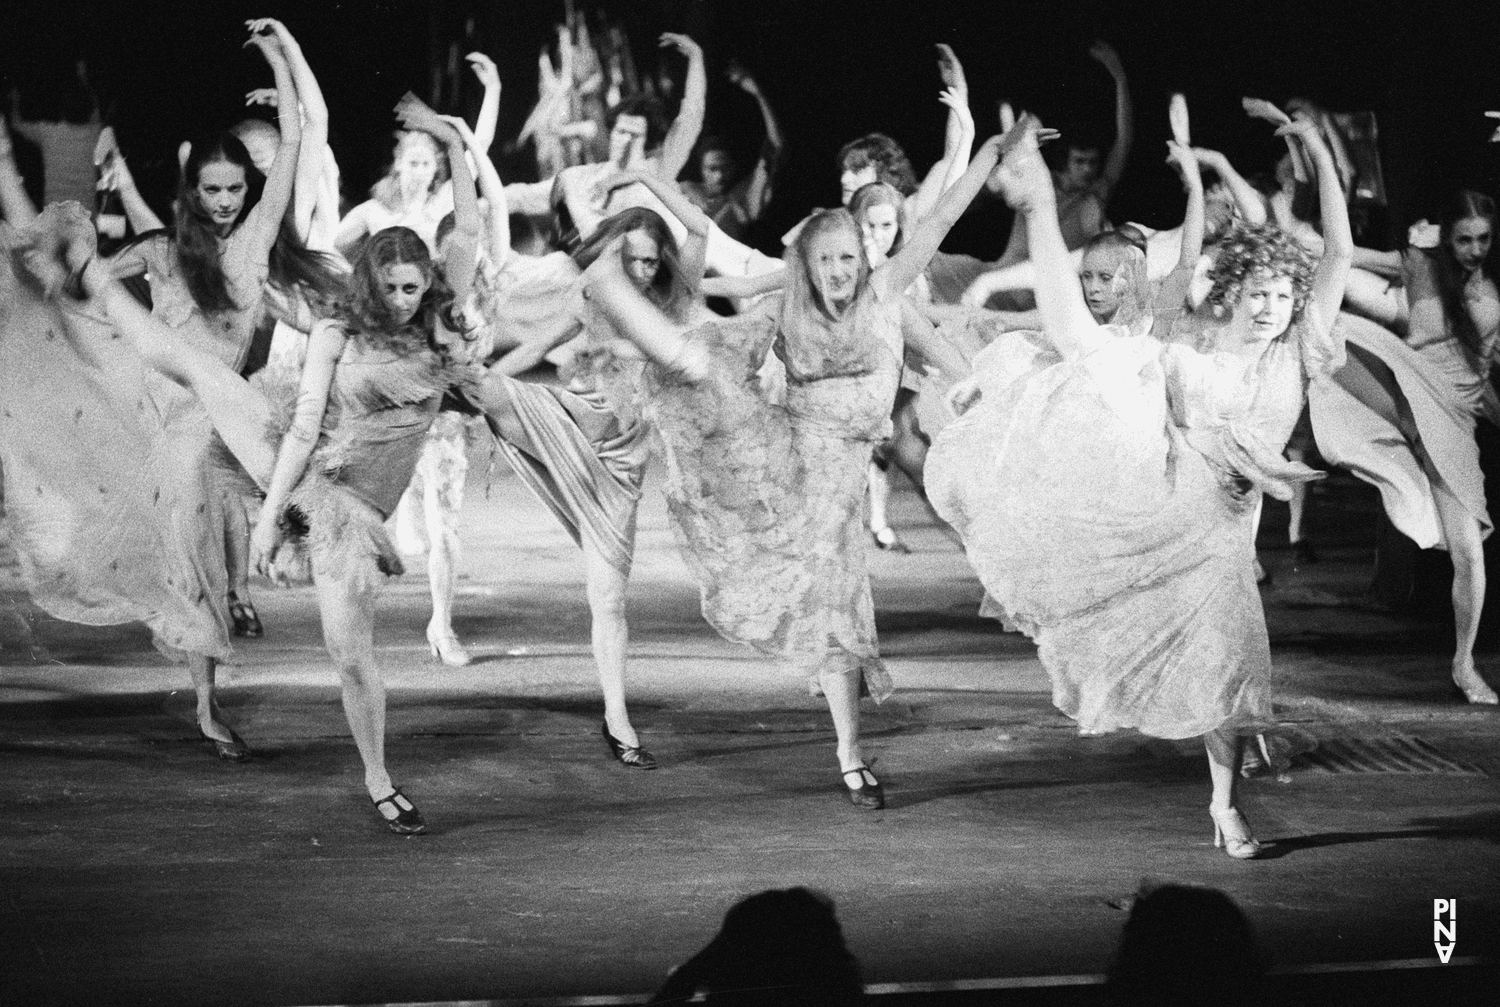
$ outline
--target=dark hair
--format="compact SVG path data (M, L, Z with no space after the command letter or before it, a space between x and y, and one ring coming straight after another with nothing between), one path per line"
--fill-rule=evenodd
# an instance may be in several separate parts
M896 236L887 255L894 256L903 245L905 236L901 210L905 199L892 185L877 181L863 186L853 194L847 208L857 223L870 207L877 205L890 205L896 209L898 227Z
M694 294L683 276L678 246L674 236L663 218L653 210L634 206L603 220L589 238L572 255L580 269L587 269L614 238L635 231L643 231L658 244L660 263L655 276L644 294L653 304L675 320L682 321Z
M231 229L239 227L261 198L265 179L254 166L244 145L232 134L225 132L193 142L179 182L174 226L175 250L185 283L195 303L205 312L238 310L228 290L221 263L217 228L199 200L196 191L202 169L211 163L227 163L239 166L243 170L246 186L245 201Z
M426 243L415 231L403 226L382 229L370 236L354 259L346 315L353 328L368 337L414 349L420 346L436 349L435 330L440 322L454 331L464 331L453 315L454 293L436 267ZM429 286L415 315L404 324L398 324L392 317L385 297L383 269L400 264L414 265L421 271Z
M1432 262L1436 285L1448 324L1472 361L1477 362L1483 359L1482 337L1468 310L1464 290L1468 278L1452 253L1449 243L1454 226L1464 219L1478 218L1486 220L1494 228L1496 213L1494 200L1485 193L1465 189L1456 193L1444 207L1439 219L1441 227L1440 247L1426 253Z
M889 184L904 196L911 196L918 188L916 176L909 159L899 144L889 136L879 133L871 133L844 144L838 154L839 172L850 171L856 172L872 165L876 171L877 180Z
M619 117L623 115L639 116L645 119L647 127L645 142L645 150L649 152L661 144L665 138L667 131L666 115L660 102L656 98L646 95L637 95L624 99L606 111L606 130L612 131Z
M1164 885L1153 888L1145 885L1133 904L1108 974L1107 989L1111 1002L1119 1006L1186 1007L1210 1003L1226 1006L1255 1003L1267 966L1249 921L1228 896L1219 890L1178 885Z
M454 211L449 211L439 222L435 230L434 247L441 249L444 241L456 228L456 215Z
M769 890L745 898L729 910L718 934L703 950L679 967L650 1003L684 1002L702 991L709 1003L743 1005L851 1005L864 999L858 962L847 946L831 900L802 886L783 890Z
M280 223L277 237L268 255L268 279L271 285L288 294L297 293L307 299L315 314L325 316L334 312L348 297L348 285L337 259L325 252L309 249L297 233L290 206Z

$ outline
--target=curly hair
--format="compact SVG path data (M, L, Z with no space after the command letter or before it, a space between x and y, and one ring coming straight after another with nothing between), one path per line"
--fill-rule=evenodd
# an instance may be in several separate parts
M878 181L889 184L905 197L917 192L918 184L915 172L903 148L889 136L879 133L870 133L847 143L840 149L837 159L840 172L856 172L868 167L874 167Z
M1310 293L1315 262L1311 254L1288 233L1273 224L1255 225L1235 222L1220 241L1209 275L1212 286L1207 298L1212 305L1232 308L1241 298L1245 285L1258 275L1290 278L1295 300L1293 315L1294 320L1300 317Z
M409 350L420 348L440 349L434 337L439 323L471 340L474 333L456 317L453 292L435 265L424 240L409 228L398 226L381 230L370 236L354 259L345 316L351 327L371 339ZM399 264L409 264L417 267L430 284L416 313L408 322L398 323L393 317L384 292L384 268Z

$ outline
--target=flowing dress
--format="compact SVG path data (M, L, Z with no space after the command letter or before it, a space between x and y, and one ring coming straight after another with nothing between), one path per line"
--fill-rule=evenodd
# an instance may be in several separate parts
M861 675L864 690L880 701L894 690L878 651L866 554L863 503L871 447L890 434L890 411L900 379L902 352L900 299L867 285L841 320L833 323L811 310L806 272L789 249L788 287L780 302L743 316L705 322L687 335L708 351L711 361L707 378L693 383L657 367L650 370L646 412L661 442L666 490L675 537L700 586L703 615L723 636L777 658L790 670L815 682L823 673ZM771 348L786 367L786 405L767 401L757 375Z
M1413 250L1403 262L1409 311L1408 342L1374 322L1345 312L1338 323L1349 345L1349 363L1329 380L1314 382L1309 391L1312 425L1320 453L1329 463L1342 466L1378 488L1390 521L1421 548L1447 548L1432 492L1434 481L1446 486L1487 535L1492 529L1474 432L1477 414L1500 425L1500 406L1487 375L1500 338L1500 303L1493 284L1477 273L1466 291L1467 306L1482 339L1478 358L1464 348L1447 320L1428 255Z
M963 535L969 558L1003 620L1033 637L1053 685L1053 703L1090 735L1129 727L1165 739L1194 737L1225 726L1249 733L1266 728L1271 720L1264 675L1271 663L1263 610L1254 580L1250 523L1260 491L1287 499L1293 484L1319 475L1279 456L1301 408L1309 375L1326 373L1341 364L1341 346L1298 322L1248 366L1244 357L1160 342L1121 328L1079 359L1065 361L1039 332L1003 334L974 359L984 398L939 435L927 460L928 494L937 511Z

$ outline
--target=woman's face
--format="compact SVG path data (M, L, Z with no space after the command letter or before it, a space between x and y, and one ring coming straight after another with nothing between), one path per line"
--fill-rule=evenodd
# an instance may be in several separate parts
M247 186L244 169L239 165L225 161L215 161L204 164L199 170L197 184L194 191L202 209L208 214L215 227L222 235L232 229L242 210L247 196Z
M1490 221L1482 217L1471 217L1460 220L1454 224L1448 237L1448 247L1455 260L1468 272L1472 272L1480 268L1489 253L1492 241L1492 227Z
M1262 272L1254 275L1245 284L1235 313L1245 316L1249 331L1254 338L1265 341L1273 340L1285 333L1290 325L1295 304L1294 288L1291 278Z
M625 234L622 252L626 272L638 290L645 291L654 281L660 269L661 259L660 244L644 230L632 230Z
M860 221L860 225L866 240L882 256L889 256L899 231L899 214L896 207L887 203L876 203L867 207Z
M841 204L847 207L854 193L864 186L877 181L877 169L872 163L858 169L845 169L841 175Z
M381 271L381 292L393 320L398 325L403 325L412 320L420 306L423 297L431 285L429 278L417 265L409 263L396 263L384 267Z
M437 160L435 152L427 142L413 141L403 145L396 166L396 173L404 193L413 194L429 190L436 176L437 168Z
M856 292L862 258L859 242L852 232L844 228L820 232L811 242L808 251L808 267L813 284L825 303L836 310L842 310L852 299Z
M1117 248L1096 248L1087 253L1082 262L1080 280L1087 305L1096 322L1107 324L1113 319L1119 308L1124 287L1124 280L1120 275L1126 264L1126 252Z

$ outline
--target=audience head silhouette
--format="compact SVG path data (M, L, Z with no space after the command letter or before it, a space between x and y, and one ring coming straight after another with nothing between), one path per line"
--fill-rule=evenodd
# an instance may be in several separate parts
M681 1003L701 993L710 1003L726 1005L835 1005L856 1003L863 997L858 963L848 949L830 899L805 887L764 891L743 899L728 911L719 934L701 951L678 968L651 1003Z
M1219 890L1170 884L1158 886L1143 885L1128 918L1107 980L1111 1002L1122 1007L1151 1004L1155 1007L1181 1007L1207 1005L1218 1007L1256 1003L1266 965L1249 921L1228 896Z

